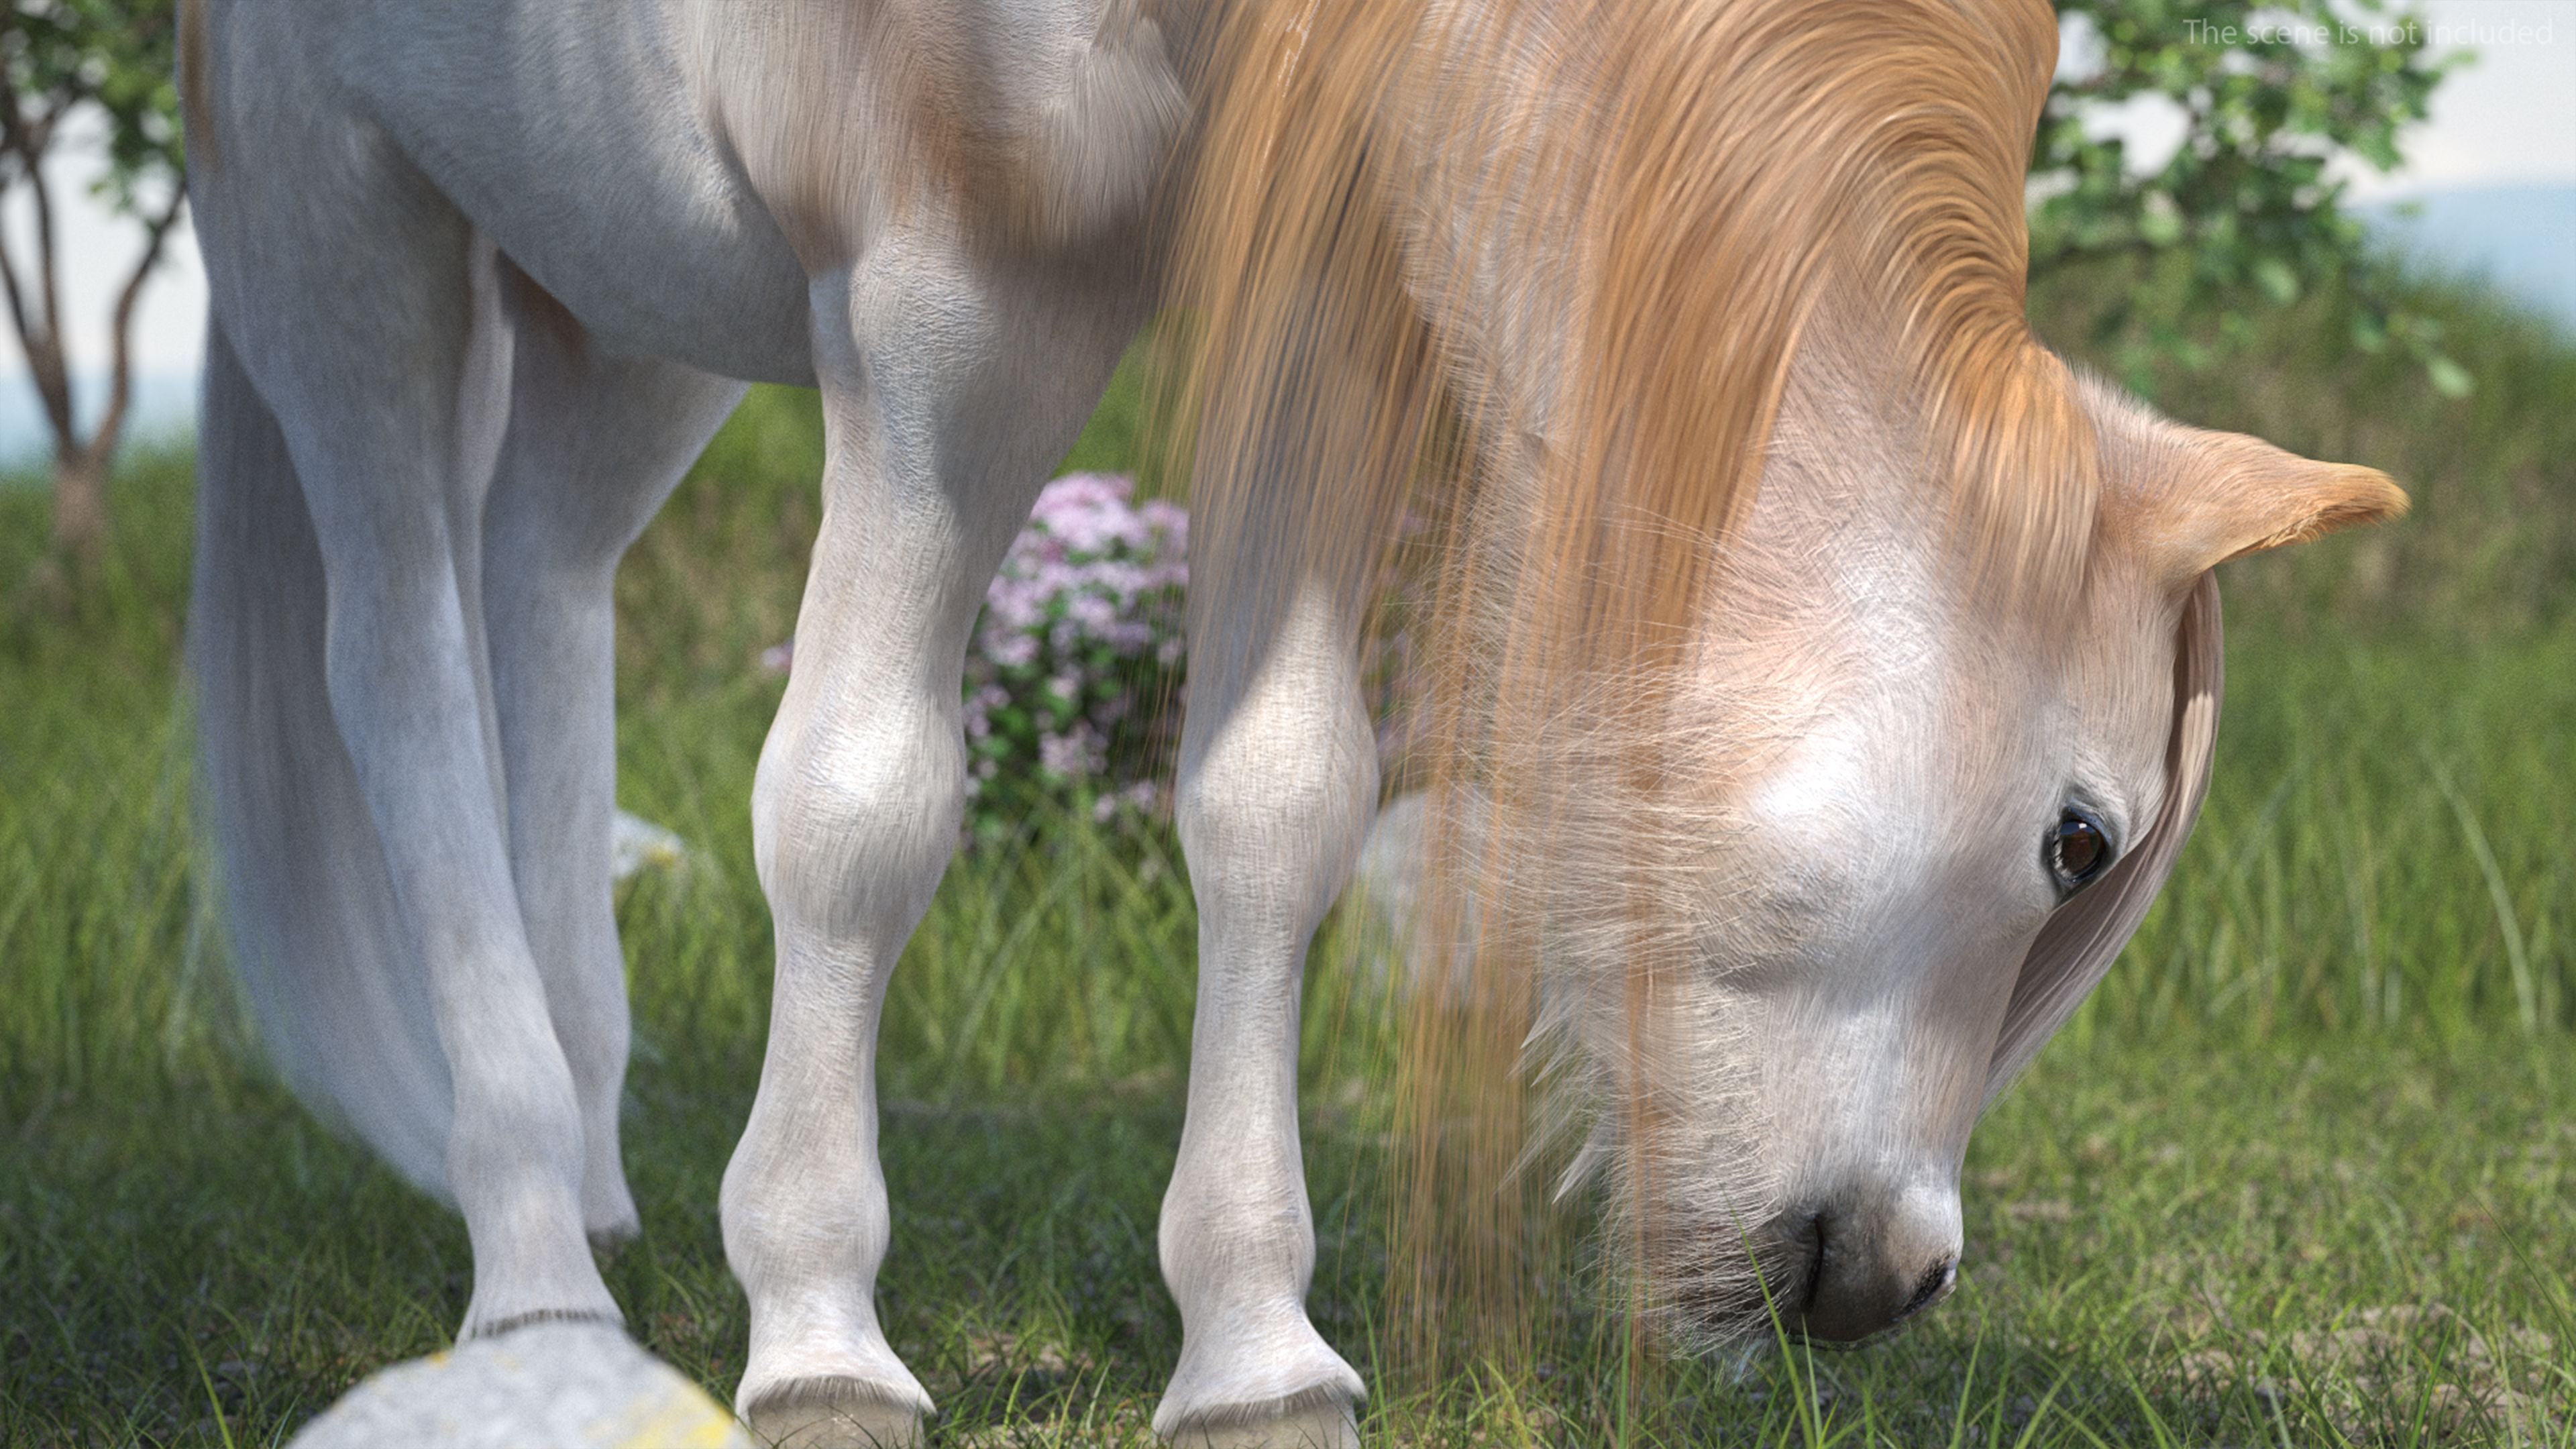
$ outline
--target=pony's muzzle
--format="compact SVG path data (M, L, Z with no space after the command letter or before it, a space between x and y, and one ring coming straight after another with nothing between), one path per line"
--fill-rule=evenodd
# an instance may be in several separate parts
M1774 1296L1783 1328L1812 1342L1853 1343L1895 1327L1944 1299L1954 1285L1960 1244L1960 1212L1955 1192L1915 1189L1859 1201L1830 1202L1783 1214L1772 1223L1772 1238L1786 1249L1777 1260Z

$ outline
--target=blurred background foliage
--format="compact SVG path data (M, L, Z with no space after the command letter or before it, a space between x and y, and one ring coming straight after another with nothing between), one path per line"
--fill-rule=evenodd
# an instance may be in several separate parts
M2306 456L2369 464L2393 476L2412 495L2413 512L2392 524L2237 561L2223 571L2232 629L2244 621L2300 639L2360 631L2467 647L2560 624L2568 618L2576 552L2576 353L2550 319L2472 282L2413 269L2367 251L2349 267L2380 295L2440 325L2448 348L2477 379L2477 389L2456 397L2431 386L2414 357L2355 340L2348 297L2322 287L2285 306L2244 301L2248 330L2222 360L2200 361L2165 353L2141 361L2091 325L2103 308L2118 305L2148 261L2114 256L2054 273L2033 284L2030 312L2039 333L2074 362L2120 378L2143 368L2146 393L2169 415L2193 425L2249 433Z
M2365 353L2396 345L2443 395L2464 395L2473 373L2443 350L2439 318L2384 288L2366 266L2368 232L2341 204L2352 169L2395 170L2404 126L2427 116L2430 97L2454 62L2433 59L2424 22L2370 0L2338 6L2323 0L2253 3L2243 0L2056 0L2063 40L2059 67L2034 144L2030 172L2032 278L2119 261L2119 285L2094 289L2083 335L2132 389L2152 396L2166 364L2203 368L2256 339L2255 313L2315 295ZM2163 121L2180 127L2174 146L2161 161L2135 155L2131 138Z

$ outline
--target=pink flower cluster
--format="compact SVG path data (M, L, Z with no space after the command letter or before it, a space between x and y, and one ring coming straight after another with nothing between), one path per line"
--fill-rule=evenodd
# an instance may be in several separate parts
M967 655L962 694L963 720L970 761L968 830L972 839L1010 835L1033 792L1104 823L1124 813L1150 814L1161 798L1153 777L1162 761L1166 707L1179 703L1188 516L1182 507L1160 499L1132 504L1132 478L1076 473L1047 484L989 588ZM761 667L784 674L793 667L793 638L762 652Z
M984 658L1006 667L1028 665L1045 653L1070 659L1094 642L1131 657L1152 648L1160 664L1177 665L1183 650L1175 613L1165 620L1186 583L1187 512L1178 505L1159 499L1131 506L1133 479L1111 475L1073 473L1046 485L990 588L974 645Z
M963 700L975 830L1001 829L1005 803L986 788L999 780L1033 788L1105 821L1125 809L1147 812L1154 806L1160 708L1177 689L1183 656L1182 603L1186 580L1187 513L1167 500L1133 503L1131 478L1078 473L1048 483L992 584L969 651Z

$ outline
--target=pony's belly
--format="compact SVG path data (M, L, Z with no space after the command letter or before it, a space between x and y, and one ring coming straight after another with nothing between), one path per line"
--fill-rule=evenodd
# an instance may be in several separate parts
M506 213L472 213L507 255L583 322L597 344L611 351L664 357L715 374L752 381L814 386L807 278L774 231L765 239L722 226L664 226L619 237L566 241L562 234Z
M709 372L749 380L812 385L807 274L728 148L693 101L669 10L655 0L575 0L559 6L525 6L514 0L466 0L385 20L355 68L364 104L413 162L525 272L574 313L605 348L670 358Z

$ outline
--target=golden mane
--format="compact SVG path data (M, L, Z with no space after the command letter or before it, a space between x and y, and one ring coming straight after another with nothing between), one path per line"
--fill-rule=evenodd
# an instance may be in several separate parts
M1199 320L1196 508L1218 544L1245 491L1294 479L1315 490L1307 557L1340 574L1353 520L1381 518L1413 474L1435 399L1459 381L1434 364L1475 350L1440 315L1473 278L1427 276L1406 249L1415 199L1399 191L1434 164L1407 151L1459 147L1489 158L1457 196L1449 255L1552 239L1571 252L1570 335L1537 460L1521 598L1553 616L1549 664L1664 661L1698 616L1716 552L1753 498L1790 360L1829 289L1884 311L1920 396L1890 402L1916 413L1980 553L2025 588L2073 584L2091 528L2091 430L2024 323L2024 161L2055 58L2054 17L2037 1L1996 7L1913 0L1856 7L1830 0L1509 0L1452 8L1357 0L1239 0L1214 20L1200 71L1204 128L1185 182L1174 294Z
M2064 369L2032 339L2024 319L2026 156L2055 61L2056 25L2047 5L1844 0L1238 0L1210 21L1195 65L1202 122L1182 189L1172 294L1194 317L1194 598L1320 577L1350 595L1376 577L1407 506L1447 521L1426 633L1454 660L1424 703L1432 782L1474 777L1544 835L1564 800L1523 782L1570 717L1610 746L1609 784L1643 799L1655 795L1672 678L1724 579L1726 547L1756 496L1789 370L1823 313L1878 331L1910 393L1886 399L1890 426L1915 428L1927 486L1944 489L1976 578L2032 598L2079 588L2093 527L2095 441ZM1412 1084L1412 1201L1399 1207L1396 1333L1429 1348L1431 1302L1505 1298L1528 1224L1515 1206L1452 1189L1502 1180L1524 1155L1518 1061L1535 1005L1524 936L1487 911L1467 1003L1439 988L1415 1011L1405 1069L1451 1074L1453 1086ZM1631 1030L1676 961L1647 929L1629 954ZM1193 633L1193 667L1247 667L1259 643ZM1480 879L1501 880L1497 841L1531 836L1506 824L1482 833ZM1425 467L1444 418L1456 419L1462 457ZM1631 1143L1652 1135L1652 1106L1621 1103ZM1550 352L1515 379L1509 372L1512 345Z

